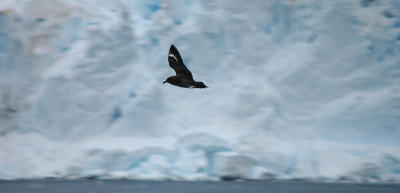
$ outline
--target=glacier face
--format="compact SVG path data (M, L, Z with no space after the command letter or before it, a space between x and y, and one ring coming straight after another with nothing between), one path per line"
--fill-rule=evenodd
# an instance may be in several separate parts
M199 180L227 177L255 179L287 179L296 178L333 181L400 182L400 58L400 2L396 0L355 0L317 1L309 0L234 1L212 0L205 1L131 0L108 1L82 0L63 1L41 0L7 0L0 3L0 179L59 177L72 178L94 176L108 178ZM161 84L173 72L167 64L167 53L171 43L176 45L195 78L204 81L210 89L185 89Z

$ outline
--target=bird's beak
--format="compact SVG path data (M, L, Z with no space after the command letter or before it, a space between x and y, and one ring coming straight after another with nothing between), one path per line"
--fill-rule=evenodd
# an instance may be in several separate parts
M164 84L168 81L164 81L163 84Z

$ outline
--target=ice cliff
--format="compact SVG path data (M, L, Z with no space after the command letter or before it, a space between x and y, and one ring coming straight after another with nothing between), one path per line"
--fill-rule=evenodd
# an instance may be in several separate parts
M334 181L384 182L400 182L400 0L344 0L326 1L300 0L238 1L211 0L203 1L177 0L154 0L150 1L130 0L78 0L64 1L42 0L1 0L0 5L0 179L59 177L74 178L82 177L191 180L243 178L250 179L304 179ZM161 84L173 72L167 62L167 52L172 43L178 47L185 62L197 79L204 81L210 89L185 89Z

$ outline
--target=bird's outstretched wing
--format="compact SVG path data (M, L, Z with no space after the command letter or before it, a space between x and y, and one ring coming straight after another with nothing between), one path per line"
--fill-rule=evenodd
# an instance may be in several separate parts
M174 45L171 45L168 56L168 60L170 67L174 69L176 73L176 75L182 75L187 77L193 80L193 78L192 74L189 70L184 64L182 59L177 49Z

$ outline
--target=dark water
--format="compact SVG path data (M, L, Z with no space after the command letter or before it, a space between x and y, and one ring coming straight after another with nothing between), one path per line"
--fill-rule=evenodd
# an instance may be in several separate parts
M339 183L318 183L308 182L286 181L257 181L235 182L182 182L162 181L158 182L152 181L109 180L16 180L14 181L0 181L0 193L131 193L220 193L308 193L400 193L400 185L380 184L361 184Z

